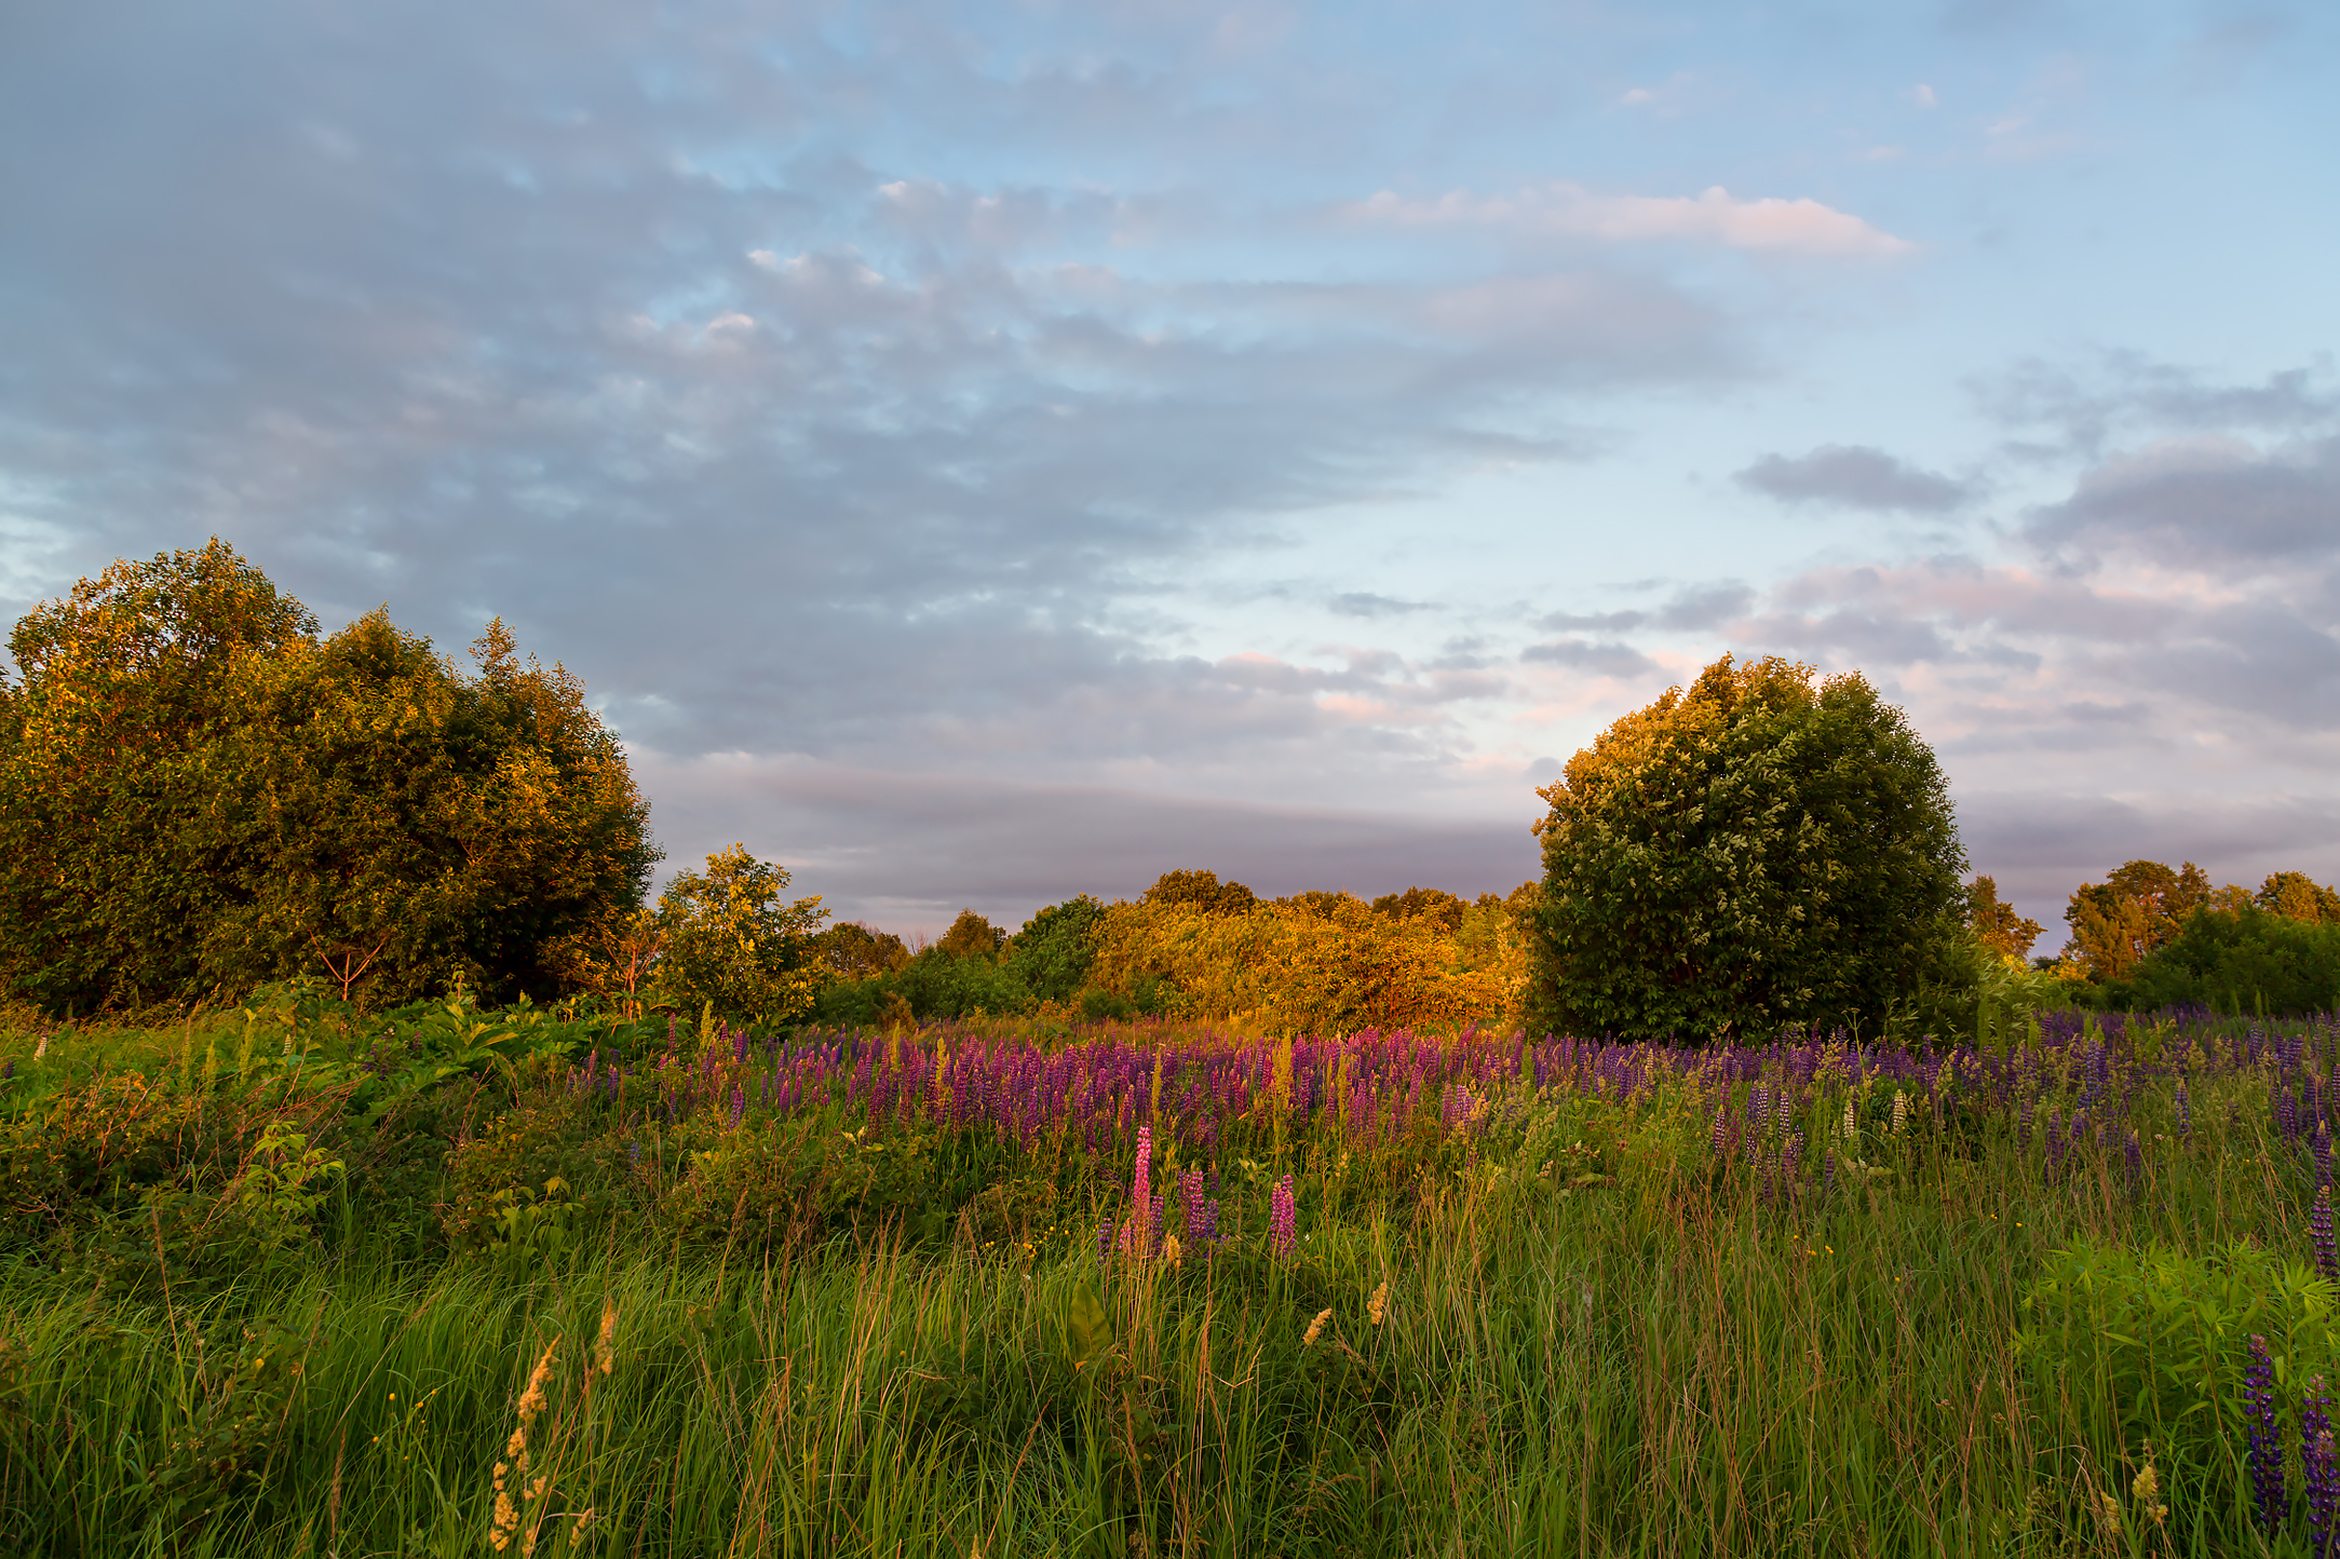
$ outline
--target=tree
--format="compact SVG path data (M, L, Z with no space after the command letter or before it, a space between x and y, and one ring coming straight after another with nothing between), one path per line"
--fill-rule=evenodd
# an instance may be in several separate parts
M1094 930L1104 914L1104 904L1086 894L1038 910L1009 941L1005 960L1036 1001L1072 1002L1085 984L1095 955Z
M483 992L549 994L562 983L560 946L636 909L655 853L621 747L584 704L582 687L560 667L523 666L500 622L475 647L481 674L468 679L379 611L320 642L314 617L216 538L204 549L117 564L25 617L10 640L20 679L0 697L0 979L47 1008L129 1007L322 971L352 997L401 999L460 971Z
M2038 921L2022 916L2011 906L2000 900L1993 876L1980 875L1967 887L1968 923L1977 940L2004 959L2024 962L2044 929Z
M826 975L813 958L813 936L825 914L817 895L786 902L782 896L791 879L785 868L756 859L742 844L708 855L704 872L679 872L660 896L658 915L665 946L656 969L656 990L662 1002L692 1015L710 1009L716 1017L740 1026L786 1024L810 1010Z
M191 931L217 915L229 888L209 841L186 839L211 806L202 749L243 666L312 638L317 620L215 537L204 549L117 563L22 618L8 641L18 680L0 686L0 974L14 991L49 1009L134 1006L199 986L198 939Z
M1972 975L1964 928L1963 855L1942 775L1930 749L1857 673L1814 681L1814 669L1772 657L1741 666L1725 655L1694 682L1621 719L1571 760L1561 780L1539 790L1551 809L1538 826L1546 869L1532 915L1533 965L1525 1006L1530 1026L1564 1032L1685 1040L1772 1034L1789 1021L1879 1028L1924 1002L1949 1001Z
M2065 917L2071 930L2065 954L2079 963L2093 983L2123 979L2134 973L2144 958L2176 937L2189 916L2213 897L2207 874L2190 861L2176 871L2159 862L2133 859L2110 873L2103 884L2083 884L2071 895Z
M1451 932L1459 929L1469 906L1459 896L1436 889L1411 887L1402 894L1392 893L1371 900L1371 907L1375 912L1401 919L1417 917L1433 918Z
M2307 874L2296 872L2279 872L2268 875L2255 897L2257 907L2289 919L2313 923L2340 923L2340 893L2316 883Z
M944 956L954 958L974 957L989 960L997 959L1007 939L1006 933L993 925L983 916L970 909L963 909L936 945Z
M1210 914L1247 914L1258 902L1256 895L1246 885L1230 880L1222 883L1213 870L1174 870L1164 873L1141 897L1142 902L1155 905L1188 907Z

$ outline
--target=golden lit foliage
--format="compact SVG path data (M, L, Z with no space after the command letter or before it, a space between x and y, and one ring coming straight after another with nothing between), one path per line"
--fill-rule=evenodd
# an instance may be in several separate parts
M1451 1030L1469 1023L1496 1025L1512 1022L1527 957L1511 904L1491 894L1464 909L1452 927L1443 915L1388 915L1347 894L1315 893L1284 901L1242 903L1248 894L1156 902L1150 898L1106 906L1096 925L1090 979L1105 989L1129 995L1150 979L1166 984L1172 1009L1184 1016L1218 1019L1275 1032L1341 1033L1368 1027Z
M2099 982L2129 977L2149 954L2175 939L2192 912L2214 898L2208 876L2191 861L2175 871L2158 861L2132 860L2110 873L2103 884L2085 883L2072 894L2065 916L2071 930L2065 958L2080 965L2089 979Z

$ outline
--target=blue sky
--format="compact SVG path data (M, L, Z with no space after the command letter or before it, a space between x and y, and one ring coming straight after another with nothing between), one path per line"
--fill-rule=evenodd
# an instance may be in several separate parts
M2070 887L2134 856L2198 860L2224 881L2291 867L2340 878L2340 179L2340 22L2329 7L1984 3L1930 6L1185 6L21 5L0 22L0 606L11 618L111 559L226 537L335 625L376 605L455 651L500 613L533 651L575 669L628 742L674 863L741 838L845 914L915 931L972 905L1010 922L1070 892L1133 893L1167 867L1206 865L1267 890L1506 889L1534 872L1535 785L1608 722L1726 650L1864 671L1936 744L1974 860L2052 928Z

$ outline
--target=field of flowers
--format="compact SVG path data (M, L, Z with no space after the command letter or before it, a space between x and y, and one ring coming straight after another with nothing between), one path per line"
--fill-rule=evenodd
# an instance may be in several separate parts
M2340 1471L2325 1382L2340 1383L2340 1274L2330 1207L2340 1026L2212 1017L2005 1013L1959 1044L1887 1049L1822 1034L1722 1049L1627 1046L1476 1031L1276 1038L1170 1024L750 1034L451 1003L371 1016L289 993L204 1027L0 1038L0 1530L25 1554L1683 1554L2318 1553L2340 1533Z

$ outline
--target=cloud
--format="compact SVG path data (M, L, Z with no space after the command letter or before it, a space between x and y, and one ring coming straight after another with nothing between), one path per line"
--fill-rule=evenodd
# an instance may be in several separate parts
M1424 884L1463 894L1508 890L1538 871L1537 846L1526 824L1541 808L1523 779L1517 820L1425 822L1418 816L1320 807L1263 806L1099 786L1033 785L829 765L799 758L714 755L684 761L638 753L635 771L661 795L667 830L728 842L742 814L753 818L749 847L791 865L798 888L818 892L841 918L871 918L886 926L939 931L963 905L1013 926L1041 906L1082 892L1133 898L1166 870L1203 866L1271 896L1334 886L1369 896ZM805 848L806 841L839 841L831 848Z
M1751 490L1786 502L1813 502L1856 509L1936 514L1960 508L1974 496L1968 485L1907 464L1873 447L1831 444L1794 458L1770 454L1734 474L1733 480Z
M2265 451L2238 437L2164 438L2106 460L2086 474L2068 499L2037 509L2026 526L2029 538L2047 550L2129 554L2173 567L2203 570L2224 576L2340 565L2340 436L2306 440Z
M1579 639L1561 639L1531 645L1521 652L1521 661L1532 664L1547 664L1574 670L1586 670L1610 677L1633 677L1656 669L1657 663L1646 655L1619 641L1590 641Z
M1430 609L1430 603L1404 600L1367 592L1346 592L1330 598L1329 608L1337 615L1370 619L1411 614Z
M1736 198L1717 185L1694 197L1599 195L1572 183L1553 182L1524 188L1511 196L1483 196L1459 189L1432 200L1407 199L1387 190L1345 209L1354 221L1405 228L1480 227L1588 238L1611 243L1691 241L1756 252L1831 258L1892 258L1914 253L1917 245L1878 229L1860 218L1807 198Z

